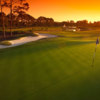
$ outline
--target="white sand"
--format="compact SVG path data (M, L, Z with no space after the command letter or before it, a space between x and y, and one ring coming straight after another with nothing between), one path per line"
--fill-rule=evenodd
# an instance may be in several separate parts
M8 41L12 43L13 44L9 46L1 45L0 44L0 49L13 47L25 44L30 42L35 41L46 38L53 38L58 36L55 35L43 34L39 34L39 36L34 37L30 36L26 37L23 37L19 39Z

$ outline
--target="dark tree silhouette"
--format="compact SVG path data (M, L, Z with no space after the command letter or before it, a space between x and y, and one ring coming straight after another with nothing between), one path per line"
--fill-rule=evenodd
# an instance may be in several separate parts
M1 12L0 10L1 14L0 12L2 25L3 30L3 34L4 38L6 38L5 29L5 22L4 24L5 17L5 13L4 15L3 10L4 6L5 8L6 0L0 0L0 8Z
M7 0L10 2L7 2L7 6L10 10L10 28L11 38L13 36L12 31L13 17L12 15L14 14L18 14L22 12L24 12L29 9L29 5L26 0Z

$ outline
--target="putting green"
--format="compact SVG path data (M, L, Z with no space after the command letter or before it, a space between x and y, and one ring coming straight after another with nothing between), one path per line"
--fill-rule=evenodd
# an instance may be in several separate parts
M98 45L95 61L93 69L91 66L93 53L94 53L95 43L96 42L90 41L74 41L70 41L65 38L61 38L57 37L59 38L41 40L39 41L23 45L23 46L16 47L2 50L0 50L0 100L100 100L100 95L99 97L100 91L100 46Z

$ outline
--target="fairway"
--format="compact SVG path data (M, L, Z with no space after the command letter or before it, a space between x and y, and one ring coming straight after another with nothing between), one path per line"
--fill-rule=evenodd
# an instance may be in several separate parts
M33 42L20 46L2 50L0 50L0 100L100 100L100 49L100 45L98 45L95 60L94 67L91 67L93 54L95 49L95 42L93 37L93 39L85 40L82 34L79 37L79 32L78 35L73 35L69 33L66 37L60 37L49 39L40 40L35 42ZM90 37L92 37L96 34L92 34L92 36Z

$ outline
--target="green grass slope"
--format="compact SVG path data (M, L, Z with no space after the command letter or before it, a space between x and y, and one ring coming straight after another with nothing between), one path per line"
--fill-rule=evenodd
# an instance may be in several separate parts
M57 38L41 40L36 42L29 43L22 46L1 50L0 51L0 100L100 100L100 95L99 97L100 91L100 46L98 45L96 56L95 60L94 67L91 67L93 52L94 54L95 42L91 40L89 41L81 40L81 38L77 40L71 39L71 40L65 37L59 37Z

